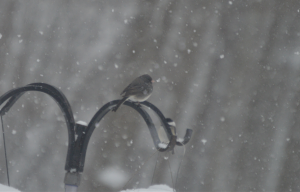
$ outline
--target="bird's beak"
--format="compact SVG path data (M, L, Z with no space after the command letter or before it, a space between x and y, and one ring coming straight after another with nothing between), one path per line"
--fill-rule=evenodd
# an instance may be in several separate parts
M157 81L153 80L150 82L154 83Z

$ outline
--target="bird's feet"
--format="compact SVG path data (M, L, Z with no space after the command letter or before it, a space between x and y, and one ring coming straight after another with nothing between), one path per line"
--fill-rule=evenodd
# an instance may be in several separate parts
M133 104L137 105L137 107L141 108L142 107L140 103L141 102L136 102Z

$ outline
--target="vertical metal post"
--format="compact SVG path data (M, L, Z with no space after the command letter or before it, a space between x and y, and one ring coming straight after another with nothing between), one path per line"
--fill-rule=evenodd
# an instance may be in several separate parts
M65 182L65 192L77 192L77 189L80 183L80 178L81 174L78 172L67 172L65 175L64 184Z

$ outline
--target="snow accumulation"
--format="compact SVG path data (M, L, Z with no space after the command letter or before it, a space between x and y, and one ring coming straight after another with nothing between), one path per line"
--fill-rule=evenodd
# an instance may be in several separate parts
M89 125L88 124L88 123L84 121L78 121L75 123L85 126Z
M177 138L177 142L183 143L182 142L185 140L182 138Z
M128 189L120 192L172 192L176 191L174 190L168 186L166 185L154 185L152 186L151 186L147 189Z
M0 184L0 192L20 192L20 191L14 188L10 187Z
M122 192L174 192L174 190L168 186L166 185L155 185L151 186L147 189L129 189L121 191ZM0 192L20 192L20 191L11 187L10 187L0 184Z
M127 181L129 180L128 175L128 174L121 169L117 167L108 167L104 170L101 170L96 178L100 182L110 188L115 189L115 191L117 191L123 188ZM140 188L136 189L128 189L120 191L122 192L174 192L175 190L166 185L160 185L155 185L148 187L150 188L144 189Z
M167 144L165 143L159 143L158 146L163 149L167 148Z

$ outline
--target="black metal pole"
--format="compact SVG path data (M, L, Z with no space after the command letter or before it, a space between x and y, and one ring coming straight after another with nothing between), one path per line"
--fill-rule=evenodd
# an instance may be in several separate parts
M67 171L65 178L65 183L68 189L72 190L76 189L80 182L80 173L83 171L84 167L86 152L90 138L96 126L107 113L112 110L115 105L120 101L116 100L109 102L99 109L93 117L87 126L76 124L70 104L64 94L57 88L48 84L42 83L33 83L23 87L14 89L7 92L0 97L0 107L7 100L6 104L0 109L1 118L15 103L26 91L37 91L45 93L52 97L56 102L62 111L67 125L68 133L68 141L69 143L65 166L65 170ZM156 149L161 152L172 150L175 145L184 145L189 142L193 131L191 129L187 129L182 143L177 140L177 136L172 134L171 130L164 116L160 110L152 104L146 101L141 103L138 105L127 101L123 104L134 109L142 116L148 127ZM170 141L164 149L159 146L161 142L158 136L156 128L150 116L141 106L141 104L153 110L160 120Z
M2 114L1 116L1 121L2 129L3 137L3 141L5 156L6 169L8 184L9 187L10 185L9 173L8 166L8 160L6 147L5 136L4 130L3 119Z

